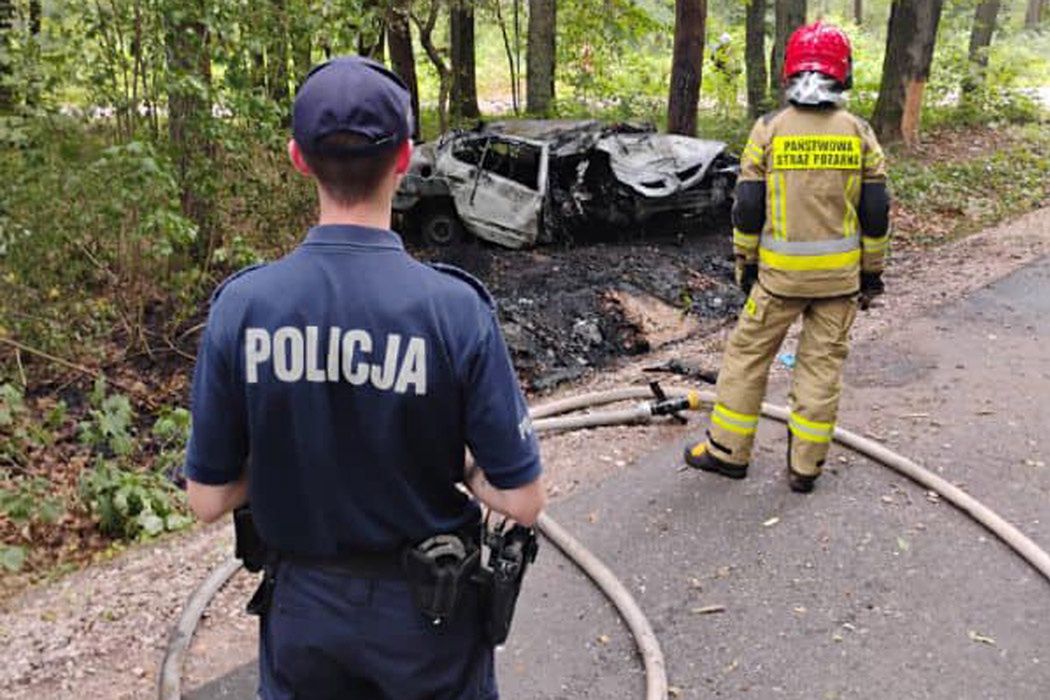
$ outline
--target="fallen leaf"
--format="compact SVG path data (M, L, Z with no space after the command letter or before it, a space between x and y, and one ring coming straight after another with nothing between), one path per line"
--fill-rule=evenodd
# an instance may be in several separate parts
M691 612L695 614L702 615L724 612L727 609L722 605L715 604L713 605L709 605L696 608L693 608Z
M902 537L897 536L897 545L900 550L904 552L908 551L910 548L910 544L907 540Z
M974 642L994 646L996 645L996 639L981 634L973 630L969 630L968 635L969 639Z
M603 645L608 645L612 639L608 635L602 634L597 637L597 642Z

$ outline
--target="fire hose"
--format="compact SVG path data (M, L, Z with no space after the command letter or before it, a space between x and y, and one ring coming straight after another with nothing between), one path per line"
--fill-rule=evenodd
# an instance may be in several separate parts
M684 422L681 411L695 411L715 402L713 392L676 387L663 390L655 383L648 387L636 386L575 396L543 404L530 410L536 432L564 431L614 425L643 424L665 416ZM628 590L603 563L548 515L542 514L536 528L594 583L617 609L635 640L646 674L646 700L665 700L668 692L665 660L656 635L640 607ZM1011 548L1050 582L1050 555L1018 529L958 487L914 462L874 441L842 428L835 428L834 441L910 479L926 489L935 492L982 525ZM239 560L231 559L220 564L190 596L172 633L159 674L159 700L178 700L181 696L181 674L184 658L197 625L208 603L240 568ZM635 407L577 415L565 415L573 412L632 400L646 400ZM764 417L786 424L790 413L786 408L764 403L761 410Z

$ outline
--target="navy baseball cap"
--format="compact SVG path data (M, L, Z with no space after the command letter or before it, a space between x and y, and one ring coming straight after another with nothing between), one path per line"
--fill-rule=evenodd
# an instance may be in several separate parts
M333 153L333 145L320 146L320 142L326 137L336 133L353 133L363 137L369 142L361 145L335 147L334 154L359 155L396 147L411 136L412 120L410 96L407 86L397 75L378 62L358 56L341 56L315 66L308 74L297 92L293 107L292 129L294 138L301 148L309 154Z

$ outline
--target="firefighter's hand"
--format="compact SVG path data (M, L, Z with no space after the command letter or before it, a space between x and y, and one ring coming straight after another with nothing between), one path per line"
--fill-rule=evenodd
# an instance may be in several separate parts
M735 279L737 284L747 297L749 296L752 287L758 278L758 263L753 263L737 262L735 269Z
M883 294L885 289L881 277L881 272L861 272L859 305L862 310L867 310L872 304L873 299L878 296Z

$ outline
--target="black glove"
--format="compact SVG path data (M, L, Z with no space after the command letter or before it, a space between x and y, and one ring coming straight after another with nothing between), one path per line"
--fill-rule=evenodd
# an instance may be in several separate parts
M861 272L860 281L860 309L867 310L870 306L872 301L875 297L883 294L885 289L881 276L882 272Z
M752 287L758 279L758 263L750 263L738 262L735 269L735 276L736 282L740 289L744 292L745 296L749 296Z

